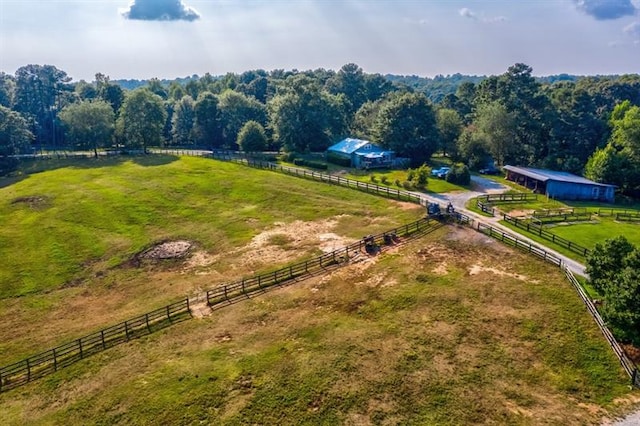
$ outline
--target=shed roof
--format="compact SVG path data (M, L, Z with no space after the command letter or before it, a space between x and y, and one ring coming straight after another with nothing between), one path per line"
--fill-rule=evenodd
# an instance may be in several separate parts
M351 154L360 148L368 144L372 144L372 142L365 140L351 138L347 138L339 142L328 148L329 151L334 151L341 152L347 154Z
M615 187L615 185L604 184L595 182L580 176L574 175L570 173L566 172L548 170L532 168L520 167L505 165L504 169L521 175L529 177L542 182L554 181L590 185L609 187Z

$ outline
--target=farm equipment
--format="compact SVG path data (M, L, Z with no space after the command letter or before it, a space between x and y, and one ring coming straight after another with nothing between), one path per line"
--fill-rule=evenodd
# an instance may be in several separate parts
M365 250L369 255L373 255L377 254L380 249L380 247L376 244L375 239L373 235L368 235L363 238L363 239L365 246Z
M427 215L430 217L440 216L442 214L440 206L438 203L428 203L427 208Z

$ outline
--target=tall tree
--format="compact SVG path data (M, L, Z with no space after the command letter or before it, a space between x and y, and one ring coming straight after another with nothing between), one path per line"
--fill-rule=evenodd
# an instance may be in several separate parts
M197 143L201 146L210 146L213 148L220 148L222 143L222 133L220 125L218 106L218 98L212 93L207 91L200 94L194 106L195 118L195 125L194 130Z
M167 100L169 95L167 90L160 80L157 78L153 78L147 81L147 89L151 92L157 95L164 100Z
M640 345L640 248L634 247L623 235L605 241L603 244L598 243L587 257L587 267L586 271L590 278L590 283L603 296L602 316L618 339Z
M264 126L267 121L266 107L254 98L232 90L227 90L218 97L218 110L223 132L222 136L223 140L223 145L229 148L235 147L238 133L245 123L252 120L257 122Z
M193 132L195 121L195 108L193 99L187 95L175 104L172 120L172 140L175 145L184 146L193 145L195 141Z
M439 136L436 124L436 115L430 102L423 94L408 93L393 98L383 105L376 121L375 130L377 139L383 146L396 152L398 156L409 158L413 166L419 166L428 161L439 145Z
M15 85L15 79L10 75L4 72L0 71L0 106L4 106L8 108L12 108L14 103Z
M437 111L436 120L437 126L440 136L440 147L444 155L448 154L451 156L456 157L456 153L457 141L463 129L463 123L458 113L452 109L441 108Z
M0 105L0 176L4 175L14 170L17 165L17 160L11 156L25 152L34 136L30 131L28 122L19 113Z
M84 101L66 106L60 113L60 117L66 129L67 138L76 148L83 149L92 149L96 157L99 155L97 149L111 145L115 126L115 115L110 104L102 100L96 100L94 101Z
M15 74L16 84L14 109L22 114L31 122L33 131L37 142L43 144L52 144L57 145L58 139L58 134L55 127L57 112L62 108L62 93L72 91L72 86L68 84L71 79L65 72L50 65L27 65L18 69Z
M353 63L349 63L344 65L335 75L327 81L326 85L329 92L333 94L344 94L348 101L347 108L348 117L352 117L354 113L358 110L367 99L366 82L365 76L362 69L357 65Z
M269 105L270 120L276 140L289 152L324 151L331 143L346 132L345 100L343 96L332 95L322 89L318 82L305 75L288 77L281 93L270 100Z
M164 106L162 98L145 88L140 88L129 92L125 99L118 119L117 126L118 131L122 137L126 147L131 148L142 148L146 154L147 147L156 145L157 146L162 145L163 139L163 128L167 117L167 113Z
M626 192L633 194L640 192L640 107L632 105L629 101L625 101L615 107L611 116L612 133L606 148L595 152L588 162L585 170L587 175L597 180L618 185Z
M487 141L489 150L498 164L503 165L513 161L517 162L523 155L519 150L523 148L515 143L517 132L516 118L512 112L508 111L506 107L498 101L494 101L480 106L476 112L476 118L474 123L480 133L484 135L484 139Z
M110 104L116 115L118 115L125 97L123 89L118 85L111 82L109 77L100 73L95 74L96 84L96 89L98 97Z

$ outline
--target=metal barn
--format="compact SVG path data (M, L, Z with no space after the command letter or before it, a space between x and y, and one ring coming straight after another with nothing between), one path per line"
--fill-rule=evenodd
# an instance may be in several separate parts
M614 202L615 185L597 183L583 177L577 176L570 173L557 171L511 166L508 165L503 167L506 172L506 179L514 182L533 190L537 193L544 194L551 198L567 200L580 200Z
M350 166L362 169L388 167L392 166L394 161L395 155L393 151L388 151L383 149L370 141L350 138L346 138L327 149L327 157L330 162L333 158L342 159L350 162Z

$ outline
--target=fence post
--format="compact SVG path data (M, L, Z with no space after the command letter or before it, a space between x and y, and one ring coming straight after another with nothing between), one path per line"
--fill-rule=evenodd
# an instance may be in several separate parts
M82 338L78 339L78 346L81 360L84 356L83 354L82 343Z
M101 342L104 350L105 348L106 350L106 346L104 336L104 330L102 330L100 331L101 337Z
M29 360L29 358L26 359L27 373L27 381L30 381L31 379L31 368Z
M151 332L148 316L148 313L146 313L145 316L145 320L147 329L150 334Z
M125 329L126 339L129 340L129 336L128 323L126 320L124 324L125 325Z
M289 272L290 278L293 278L292 270L292 266L289 267Z
M190 313L191 313L190 308L190 304L189 299L187 296L185 299L187 311Z
M166 307L166 311L167 317L170 322L172 322L172 320L170 314L170 309L168 304ZM208 298L208 294L207 292L207 296Z
M2 392L2 388L3 382L2 373L0 370L0 392Z

